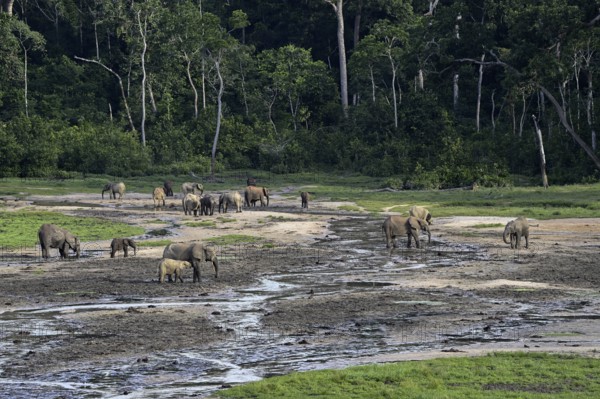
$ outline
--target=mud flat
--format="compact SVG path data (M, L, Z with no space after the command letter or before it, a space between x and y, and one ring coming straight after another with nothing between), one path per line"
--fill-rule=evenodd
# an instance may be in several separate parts
M157 267L162 248L141 248L136 257L111 259L102 250L77 261L40 262L31 257L0 263L0 399L30 396L41 398L96 398L101 397L176 398L185 395L206 396L224 386L294 371L443 356L470 355L503 350L578 352L597 357L600 346L600 276L597 272L600 231L598 220L574 219L540 221L539 226L531 229L531 249L514 251L501 241L502 228L475 228L479 224L505 223L506 218L437 218L432 228L432 243L423 249L386 249L379 218L339 212L336 205L314 201L308 211L274 193L272 207L222 215L211 229L185 226L199 218L183 215L175 198L165 211L153 212L149 197L131 195L120 203L79 194L56 201L52 197L30 199L22 205L72 214L122 219L149 229L160 227L168 230L168 239L182 241L234 234L258 235L265 240L251 245L216 246L222 263L218 281L213 277L208 264L202 269L203 284L192 284L190 271L183 284L157 284ZM108 248L107 242L96 242L93 247Z

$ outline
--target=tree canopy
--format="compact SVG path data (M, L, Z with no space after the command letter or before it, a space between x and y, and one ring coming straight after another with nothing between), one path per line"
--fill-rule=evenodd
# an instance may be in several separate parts
M534 1L506 0L433 1L415 0L224 1L196 0L55 0L40 2L2 0L0 4L0 148L0 176L49 176L67 172L106 173L121 176L155 173L204 172L227 169L256 168L281 173L314 170L346 170L388 178L403 187L448 187L472 184L489 185L505 184L510 174L539 177L538 145L545 145L545 164L551 184L600 180L600 157L597 140L598 112L594 83L600 71L600 13L597 1L569 0Z

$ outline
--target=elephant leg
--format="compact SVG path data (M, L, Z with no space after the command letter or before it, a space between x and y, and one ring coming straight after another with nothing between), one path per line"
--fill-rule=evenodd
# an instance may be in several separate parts
M126 246L125 245L123 249L124 253L124 257L127 258L128 256L128 247Z
M115 257L116 249L117 248L111 248L111 250L110 257L113 258Z
M213 267L215 274L215 278L218 278L218 267L217 265L213 263Z
M198 260L194 260L192 261L193 277L193 282L201 282L200 271L200 264Z
M528 235L526 235L524 236L525 240L526 244L525 243L525 248L528 249Z
M419 235L418 231L414 230L412 231L412 235L415 241L416 248L421 248L420 244Z

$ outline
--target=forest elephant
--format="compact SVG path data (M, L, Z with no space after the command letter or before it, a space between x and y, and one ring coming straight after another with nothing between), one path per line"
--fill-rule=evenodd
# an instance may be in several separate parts
M61 258L67 258L69 249L74 250L78 259L80 256L80 242L78 238L74 236L68 231L53 224L43 224L38 231L38 236L42 252L43 258L47 259L49 256L49 248L58 248Z
M219 205L218 204L217 198L211 195L205 195L200 198L200 214L209 216L208 215L212 216L214 213L215 208Z
M432 217L430 212L425 208L421 206L412 206L409 210L409 215L424 220L429 224L433 224L432 221Z
M132 247L134 251L134 255L136 255L137 248L137 244L133 239L127 238L114 238L111 243L111 249L110 258L114 258L117 251L124 251L124 258L128 257L128 247Z
M159 283L163 283L165 276L168 276L168 280L176 283L178 278L183 284L183 277L182 279L183 271L187 268L193 267L189 261L184 261L171 259L167 259L163 258L159 263L158 270L158 275Z
M219 212L220 214L222 209L223 213L227 213L228 207L231 206L236 208L236 212L242 212L242 207L243 201L242 197L240 193L236 191L237 192L227 192L222 194L219 198Z
M269 190L265 187L247 186L244 192L244 201L245 205L249 207L250 205L255 206L257 201L260 201L262 207L263 206L269 206ZM266 199L266 205L265 204L265 197Z
M256 186L256 178L252 177L248 177L247 180L247 186Z
M310 199L310 194L307 192L302 192L300 193L301 201L301 207L304 208L308 208L308 203Z
M166 196L169 197L173 197L173 185L172 181L168 180L166 181L164 181L163 186L165 193Z
M163 258L178 260L184 260L191 263L193 270L193 282L200 282L201 280L200 266L202 262L212 262L215 273L215 278L218 278L218 260L214 249L208 248L200 243L193 242L189 243L174 243L166 246L163 252Z
M382 225L382 229L386 237L386 248L397 247L395 239L400 236L407 236L407 247L410 248L412 239L414 239L417 248L420 248L419 234L421 230L428 235L428 242L431 242L431 234L427 222L421 219L414 217L405 217L394 215L387 217Z
M185 215L190 215L193 213L194 216L197 216L197 214L200 209L200 197L192 193L187 193L182 200L182 204Z
M107 190L109 193L109 199L117 199L115 195L119 194L119 199L122 199L123 196L126 188L124 183L122 182L118 182L120 183L108 183L103 187L102 194L102 198L104 198L104 194Z
M508 222L505 227L503 235L503 240L506 244L510 244L512 248L520 249L520 245L521 237L524 237L526 242L525 247L527 250L528 246L529 226L528 222L526 218L521 216L516 219ZM507 237L508 235L511 241L507 241Z
M166 194L164 187L155 187L153 191L153 197L154 209L160 208L161 206L161 201L163 207L165 206L165 202Z
M203 194L204 189L202 184L200 183L186 182L182 184L181 189L183 196L184 196L189 193L195 194L199 196Z

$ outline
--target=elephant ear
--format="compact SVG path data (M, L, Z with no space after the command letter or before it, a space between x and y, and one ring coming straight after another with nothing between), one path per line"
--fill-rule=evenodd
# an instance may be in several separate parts
M201 261L205 261L205 249L202 244L194 244L191 252L192 256L194 259L198 259Z

